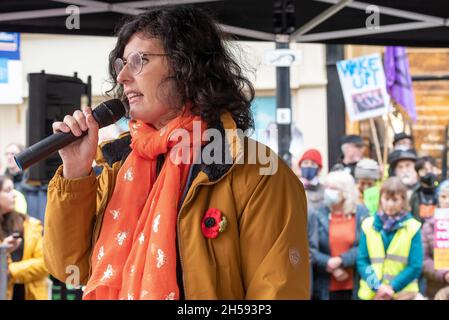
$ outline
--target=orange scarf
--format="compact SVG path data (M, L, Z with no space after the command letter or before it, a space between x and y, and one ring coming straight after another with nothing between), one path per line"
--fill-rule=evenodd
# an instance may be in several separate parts
M188 115L184 114L174 119L159 131L140 121L130 121L130 129L132 140L131 146L132 151L119 171L113 195L105 211L101 233L92 253L92 274L85 289L83 299L150 299L155 300L170 299L179 299L179 291L176 275L176 233L178 204L185 186L193 155L201 146L201 136L195 137L193 133L194 122L203 132L205 125L198 116ZM157 157L163 153L166 157L160 174L156 178L156 169ZM188 144L184 143L179 149L179 128L183 128L184 138L187 134L190 138ZM183 156L185 160L179 163Z

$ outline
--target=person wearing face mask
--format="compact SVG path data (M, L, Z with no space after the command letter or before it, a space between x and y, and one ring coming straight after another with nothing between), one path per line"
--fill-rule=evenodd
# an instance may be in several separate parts
M359 193L359 201L367 207L371 214L373 214L377 211L379 200L380 193L380 189L378 184L381 174L380 168L378 164L374 159L365 158L357 163L355 170L355 176Z
M418 174L415 169L415 163L417 160L416 154L410 151L395 150L389 154L388 159L389 166L388 171L390 177L397 176L401 181L407 188L407 198L409 202L411 197L411 196L415 190L416 190L420 187Z
M319 151L315 149L310 149L305 151L298 163L300 170L300 179L304 186L306 192L308 209L313 210L317 209L322 204L324 197L324 188L320 182L319 175L322 168L322 159L321 155Z
M346 135L341 138L341 151L342 153L341 162L336 164L332 167L331 171L336 171L343 170L349 173L354 177L355 167L358 161L360 161L363 157L365 145L363 139L359 135L355 135Z
M421 223L415 219L408 210L407 189L398 177L390 177L383 183L380 193L380 209L375 216L367 218L362 224L362 228L357 259L357 270L361 277L360 286L358 297L363 300L403 300L417 299L419 295L418 278L421 272L423 261L423 249L421 239Z
M407 134L404 132L398 132L400 133L395 133L393 141L393 150L405 151L409 151L415 154L416 156L416 151L414 148L414 141L412 136Z
M434 227L435 221L433 215L424 221L422 229L422 239L424 250L424 255L423 274L426 280L426 296L430 299L446 300L449 299L449 270L436 270L434 264ZM438 187L436 193L437 193L438 205L439 208L449 208L449 180L444 180Z
M335 171L329 173L325 180L324 199L323 205L309 215L309 243L313 267L313 299L324 300L349 300L354 298L357 291L358 279L355 270L355 264L357 253L357 248L362 220L370 214L364 206L358 204L358 192L353 178L349 173L342 171Z
M427 156L418 159L415 164L415 171L417 172L419 179L419 187L412 193L410 200L411 210L415 218L422 222L426 219L433 216L437 203L437 199L436 190L438 183L436 164L435 160L431 157Z

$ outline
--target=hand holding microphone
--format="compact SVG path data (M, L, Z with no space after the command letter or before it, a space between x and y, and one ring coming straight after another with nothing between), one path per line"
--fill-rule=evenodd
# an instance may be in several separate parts
M63 122L54 122L52 126L54 134L25 149L24 151L15 156L16 164L23 170L37 162L49 156L58 150L63 162L63 174L65 178L72 179L87 176L91 169L92 163L95 158L98 141L98 130L115 122L126 114L126 109L122 102L118 99L111 99L97 106L93 111L88 107L83 107L82 110L76 110L72 116L66 115Z
M82 137L67 146L59 150L59 155L61 156L63 163L63 176L68 179L72 179L80 177L86 176L91 172L92 163L95 158L98 142L98 137L99 125L93 117L91 108L87 107L82 107L82 111L78 110L74 112L73 116L69 115L65 115L63 122L54 122L52 125L53 133L61 132L70 133L77 137Z

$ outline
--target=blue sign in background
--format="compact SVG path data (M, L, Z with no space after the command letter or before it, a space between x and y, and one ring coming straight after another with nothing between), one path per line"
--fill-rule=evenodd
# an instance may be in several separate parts
M0 83L8 83L8 60L6 59L0 58Z
M276 97L269 96L267 97L255 97L251 105L251 109L253 114L255 126L254 127L254 133L250 136L262 143L267 143L266 138L267 131L272 123L276 124Z
M0 59L2 58L6 59L15 60L20 60L20 33L2 32L0 32Z

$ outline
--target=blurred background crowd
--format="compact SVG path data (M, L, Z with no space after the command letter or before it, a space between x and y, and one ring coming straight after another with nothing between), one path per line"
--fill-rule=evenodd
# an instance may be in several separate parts
M341 161L332 167L329 173L325 174L321 172L323 166L320 152L315 149L305 151L298 163L300 179L303 183L307 194L309 223L308 229L313 282L312 299L449 299L449 270L437 266L434 260L435 212L438 208L449 208L449 180L441 181L441 169L437 167L437 162L430 156L418 157L412 136L403 132L395 134L392 149L388 156L388 163L384 166L380 165L374 160L366 156L365 143L359 135L347 135L341 138Z

